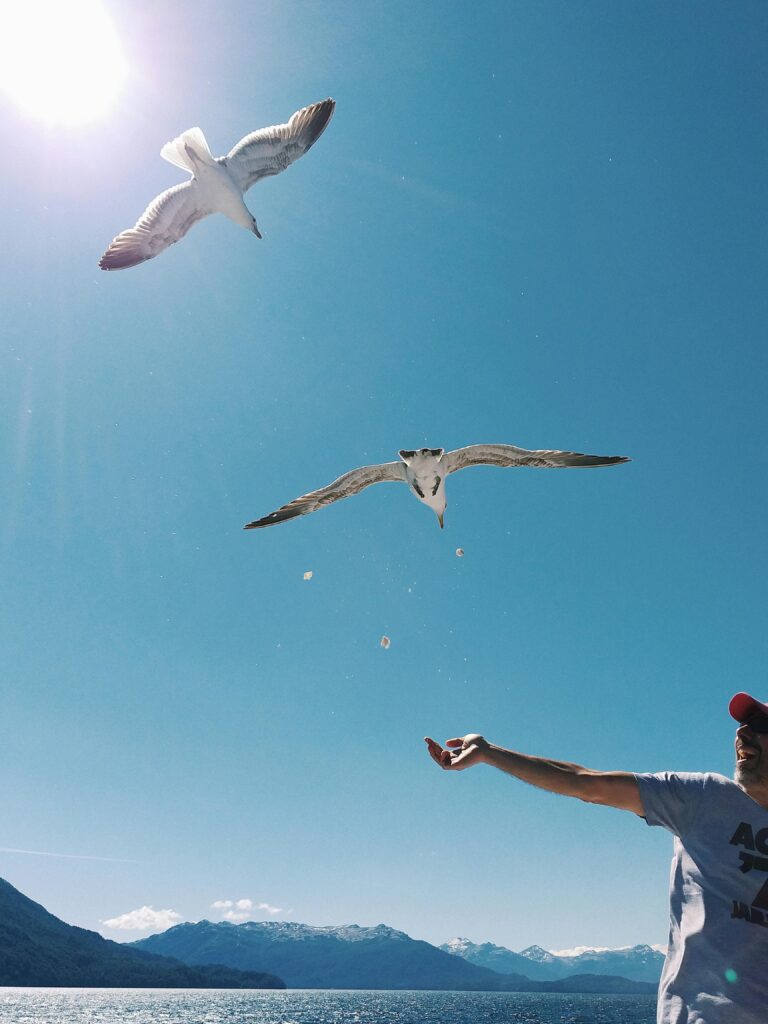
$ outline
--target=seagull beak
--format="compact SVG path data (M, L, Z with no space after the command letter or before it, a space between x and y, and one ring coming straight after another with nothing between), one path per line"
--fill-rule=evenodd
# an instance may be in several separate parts
M444 524L443 519L444 514L440 513L439 515L438 513L438 519L441 530L442 529L444 528Z

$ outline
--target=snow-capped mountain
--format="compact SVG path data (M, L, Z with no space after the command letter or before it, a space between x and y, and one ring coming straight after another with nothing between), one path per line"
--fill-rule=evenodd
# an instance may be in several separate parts
M510 982L507 972L495 974L462 958L450 956L428 943L412 939L404 933L382 924L370 928L356 925L319 927L293 922L246 922L241 924L201 922L178 925L134 944L139 948L171 956L172 949L184 963L259 964L281 964L289 988L327 988L500 989Z
M444 951L459 956L472 963L505 974L523 974L534 980L556 980L567 975L567 970L563 969L552 955L539 947L529 947L529 951L518 953L512 951L507 948L489 943L475 944L464 938L455 938L439 947ZM538 959L533 951L539 951L543 955ZM534 954L529 957L528 952ZM546 958L554 962L549 963Z
M551 952L537 945L532 945L519 952L521 955L534 962L544 964L557 964L557 956Z
M476 944L465 938L455 938L439 947L447 952L460 956L472 963L503 973L525 974L532 979L547 980L561 979L577 974L618 975L632 980L658 982L665 955L650 946L642 944L631 947L616 949L587 949L574 955L563 955L552 953L535 944L517 953L504 947L488 943Z
M533 959L488 944L485 953L494 966L475 963L467 956L473 952L473 944L459 940L446 951L382 924L370 928L356 925L319 927L293 922L246 922L241 924L201 922L177 925L161 933L131 944L140 949L175 957L187 964L217 963L243 970L269 971L284 979L289 988L426 989L495 991L526 991L653 992L652 986L590 969L582 976L564 968L557 957L553 967L565 974L552 978L553 965L536 963Z

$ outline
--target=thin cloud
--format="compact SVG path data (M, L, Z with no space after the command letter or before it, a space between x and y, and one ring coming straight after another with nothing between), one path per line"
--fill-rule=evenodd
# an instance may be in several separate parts
M275 915L283 912L282 908L272 906L267 903L260 903L256 905L260 911L265 912L271 915Z
M602 953L612 951L619 951L631 948L632 947L623 947L611 950L611 947L578 946L567 949L549 951L553 956L566 957L576 957L588 953Z
M58 858L123 863L138 863L138 861L132 859L108 857L88 855L76 855L53 852L0 847L0 853L20 854Z
M266 915L273 916L282 913L283 909L264 902L256 903L249 898L243 898L236 900L225 899L218 900L211 904L212 909L223 911L222 919L232 922L242 922Z
M163 931L182 921L182 916L173 910L169 909L154 910L151 906L145 906L113 918L101 921L101 924L110 929L132 931L146 931L151 930L155 932Z
M625 952L629 951L635 948L634 946L609 947L577 946L569 949L555 950L548 951L554 956L565 957L576 957L586 953ZM667 951L667 946L662 944L652 944L650 948L665 955Z
M412 193L443 209L454 209L468 205L468 200L448 191L438 189L417 179L398 174L382 164L369 160L357 158L349 158L348 162L353 166L395 187Z
M412 194L416 197L448 213L460 213L463 222L481 225L484 230L504 239L516 239L515 234L499 220L495 212L490 210L467 195L437 188L421 180L394 171L379 162L360 158L348 158L347 162L357 170L379 180L389 186Z

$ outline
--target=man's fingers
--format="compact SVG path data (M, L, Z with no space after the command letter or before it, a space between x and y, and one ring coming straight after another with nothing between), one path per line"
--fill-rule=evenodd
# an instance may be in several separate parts
M458 756L457 752L442 748L438 743L429 737L424 737L427 744L429 753L433 760L441 767L445 769L449 769L453 767L454 763Z
M429 737L424 737L428 747L428 751L433 760L442 767L443 765L443 756L448 755L448 751L443 751L442 747Z
M428 736L424 738L431 756L441 767L447 770L462 770L475 764L482 759L482 748L486 741L478 734L468 734L463 737L456 737L446 740L445 749Z

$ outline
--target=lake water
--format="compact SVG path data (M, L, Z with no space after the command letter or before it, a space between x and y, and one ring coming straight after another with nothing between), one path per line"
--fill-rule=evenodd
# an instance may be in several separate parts
M655 1024L655 998L650 996L565 995L506 993L394 992L290 990L286 991L157 990L0 988L0 1024L444 1024L630 1024Z

